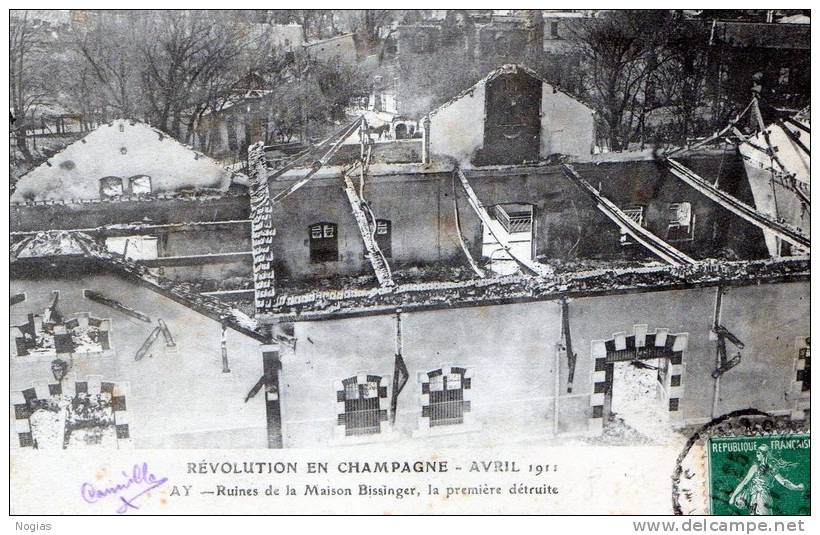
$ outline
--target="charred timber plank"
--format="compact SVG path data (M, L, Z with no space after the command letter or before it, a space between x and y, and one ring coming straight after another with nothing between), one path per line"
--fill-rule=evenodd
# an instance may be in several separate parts
M168 267L183 266L204 265L237 262L246 259L251 259L253 255L253 251L241 251L239 252L217 253L210 253L198 255L191 255L160 257L152 259L139 259L133 260L137 263L151 267Z
M135 361L139 361L147 355L149 350L158 337L161 332L161 328L157 325L152 331L139 349L135 355Z
M675 266L689 264L696 264L695 260L677 249L634 221L578 174L572 166L567 164L562 164L562 168L566 176L580 187L596 201L596 205L599 210L644 247L668 263Z
M364 244L367 251L367 256L378 280L380 285L384 287L395 286L388 264L374 237L375 225L371 225L362 207L362 200L357 193L354 185L347 174L343 173L343 178L345 185L344 189L357 224Z
M804 124L790 117L787 117L783 120L793 125L802 130L808 134L810 134L810 128L808 127Z
M667 159L666 163L673 175L711 199L723 207L750 223L762 229L773 233L782 239L798 247L810 249L810 239L797 229L751 207L729 194L717 188L678 162L673 159Z
M806 155L810 156L810 150L803 142L798 135L791 130L786 127L784 122L780 120L780 127L793 142L798 145L798 147L806 153Z
M149 316L143 313L126 306L115 300L109 298L97 292L85 289L83 294L86 299L105 305L126 315L151 324L151 320Z
M468 203L494 238L510 257L525 271L541 277L548 277L552 275L550 268L528 259L522 257L516 253L510 248L509 243L499 237L493 229L492 221L486 209L479 199L463 172L460 168L456 167L455 172L467 196Z
M485 278L486 276L485 272L482 270L474 259L465 242L461 227L456 186L455 183L455 175L453 175L452 180L453 205L454 207L454 220L457 234L460 246L471 267L478 277Z
M318 160L314 161L309 172L296 182L284 190L281 191L272 197L270 202L273 206L296 191L306 184L332 157L339 149L346 138L362 125L362 119L358 119L341 131L337 140ZM285 171L279 170L272 177L268 177L268 184L273 177L280 176Z
M362 119L358 118L348 125L330 136L315 146L309 147L296 155L285 165L267 177L268 184L269 183L301 163L305 162L310 154L324 147L338 136L342 135L342 140L349 135L348 129L352 126L360 124ZM264 152L264 146L260 145L259 150Z

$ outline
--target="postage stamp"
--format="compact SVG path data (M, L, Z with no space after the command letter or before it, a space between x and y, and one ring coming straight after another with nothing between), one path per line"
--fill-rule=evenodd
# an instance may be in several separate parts
M810 515L810 436L805 434L795 435L779 435L732 437L713 437L708 440L707 456L708 462L708 483L711 511L715 515Z

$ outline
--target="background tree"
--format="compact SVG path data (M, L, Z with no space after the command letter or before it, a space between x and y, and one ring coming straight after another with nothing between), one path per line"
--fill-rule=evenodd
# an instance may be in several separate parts
M666 46L667 36L665 30L672 16L668 11L615 11L598 18L583 19L571 28L571 40L581 58L581 82L588 97L597 110L605 128L607 141L614 151L626 148L636 120L647 113L647 94L652 94L652 81L658 70L671 60Z
M10 18L9 37L10 46L9 59L9 85L10 111L13 122L12 128L14 132L16 146L22 156L29 161L34 158L26 143L26 129L35 126L33 122L33 112L40 106L45 106L51 103L56 95L55 76L56 63L54 58L49 53L49 40L53 38L43 22L30 19L28 11L13 11Z
M143 65L141 75L143 91L146 97L146 107L147 115L155 126L177 138L184 138L183 123L190 130L196 105L208 100L215 90L214 85L226 85L240 78L245 71L237 60L244 45L247 33L243 31L235 15L210 11L175 11L151 12L142 26L145 37L139 44L139 51Z
M142 37L138 30L140 26L135 19L129 16L130 23L123 23L117 18L103 14L89 25L72 25L69 39L72 68L64 83L66 87L65 94L77 111L87 116L95 116L104 121L116 117L133 118L140 114L143 104L140 88L140 59L134 44L139 43Z

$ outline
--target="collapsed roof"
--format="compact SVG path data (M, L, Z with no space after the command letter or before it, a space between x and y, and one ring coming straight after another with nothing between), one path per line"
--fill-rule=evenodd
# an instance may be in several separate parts
M10 261L13 266L23 266L28 262L61 263L75 261L91 261L207 317L250 337L263 342L269 341L264 329L253 319L217 299L199 294L190 285L174 282L154 274L146 267L135 263L107 250L90 236L80 232L58 231L45 231L21 240L10 247Z

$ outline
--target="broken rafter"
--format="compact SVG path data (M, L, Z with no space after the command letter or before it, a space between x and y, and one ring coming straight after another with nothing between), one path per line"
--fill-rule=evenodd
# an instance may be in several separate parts
M807 155L810 156L810 149L803 143L798 134L786 127L786 126L783 120L779 121L779 125L789 138L793 142Z
M720 131L709 137L688 147L679 147L667 154L668 156L683 151L692 151L717 139L723 136L731 130L735 129L737 124L741 119L752 107L756 100L757 99L753 99L729 124Z
M565 175L595 199L598 209L621 228L625 232L650 251L671 265L696 264L695 260L677 249L634 221L578 174L572 166L565 164L561 164Z
M761 229L773 233L782 239L800 248L810 249L810 239L797 229L749 206L725 192L717 188L680 163L672 159L664 160L672 174L728 210Z
M735 135L741 143L745 143L754 149L762 153L771 158L772 154L772 151L761 146L751 141L750 137L745 135L737 128L733 126L732 130Z
M166 347L175 347L176 345L175 341L166 323L162 319L158 319L158 324L161 330L166 343Z
M346 131L350 126L358 124L361 122L361 118L358 118L339 131L326 138L315 146L311 146L297 154L286 164L267 177L269 182L277 178L306 160L306 157L312 153L324 147L339 135ZM264 146L260 146L261 150L264 154ZM348 134L342 138L346 138Z
M83 293L85 298L98 303L109 307L126 315L140 320L149 323L151 322L150 316L126 306L115 300L108 298L97 292L85 289Z
M810 134L810 128L808 127L804 124L798 121L791 117L787 117L783 119L783 120L793 125L802 130L808 134Z
M161 327L157 326L152 331L137 352L136 352L134 360L139 361L147 355L150 349L160 334L161 332Z
M111 270L171 300L211 319L225 323L233 329L260 342L268 343L270 339L266 329L255 320L242 312L214 298L202 295L189 284L172 281L156 274L149 268L134 262L108 250L100 243L87 234L62 231L45 231L32 238L26 238L16 245L14 249L30 255L23 258L12 256L12 263L34 259L49 259L53 262L59 262L62 257L71 262L80 257L86 262L93 262ZM54 242L59 243L69 254L62 253L54 247ZM42 247L39 253L35 250L36 243Z
M459 211L458 206L457 192L455 182L455 173L452 177L453 202L454 210L454 218L457 236L462 250L470 265L474 272L481 278L485 278L486 274L478 265L471 254L465 242L461 228Z
M493 223L485 207L478 198L461 169L457 166L454 171L458 177L467 196L468 203L494 238L510 257L524 270L541 277L549 277L553 275L552 270L548 267L521 256L514 252L507 241L503 240L498 236L493 227Z
M332 157L336 153L343 143L356 129L361 127L362 123L362 119L358 119L349 125L338 134L338 138L334 144L317 160L312 165L310 170L300 179L289 187L273 196L270 201L271 205L276 204L296 191L306 184ZM280 170L273 176L278 176L282 174L282 170ZM274 177L267 177L269 182Z
M770 157L785 173L790 174L786 166L782 162L778 156L777 151L774 147L771 141L769 132L764 123L763 122L762 115L760 111L758 100L753 98L754 109L756 113L754 114L757 119L758 125L764 140L766 143Z
M158 224L147 224L139 223L102 225L97 227L62 229L68 232L80 232L88 234L101 234L108 236L131 235L136 232L150 231L189 230L195 230L199 227L207 227L225 225L246 225L251 223L251 219L245 219L241 220L205 221L196 221L176 223ZM42 230L33 230L31 231L14 231L9 233L10 237L27 236L34 236Z
M359 196L352 181L346 172L342 174L345 185L344 189L350 204L355 219L358 225L361 236L367 251L367 256L372 266L380 285L384 287L391 287L395 284L388 264L374 237L374 231L362 207L363 201Z
M767 167L767 170L778 176L783 177L782 185L795 193L809 207L811 203L810 198L794 183L796 180L795 175L789 171L775 155L775 150L770 144L768 149L760 146L752 142L748 136L744 136L736 127L734 133L741 143L745 143L754 149L770 157L771 160L778 164L781 170L779 171L773 167ZM791 138L794 134L781 123L781 128ZM801 144L804 149L809 156L808 150ZM795 138L793 140L799 143L799 139ZM764 139L769 143L767 135Z

